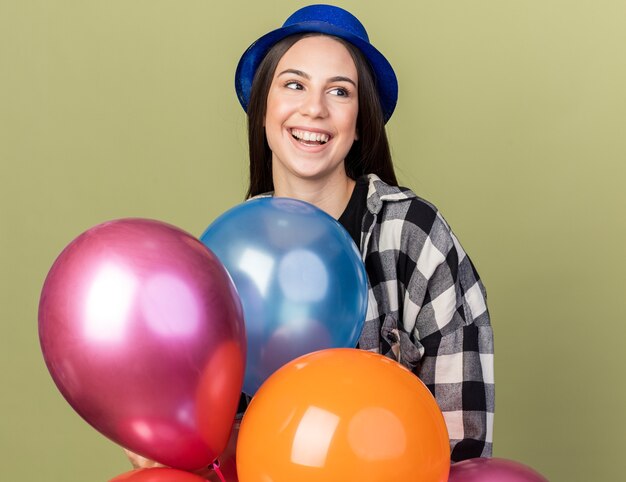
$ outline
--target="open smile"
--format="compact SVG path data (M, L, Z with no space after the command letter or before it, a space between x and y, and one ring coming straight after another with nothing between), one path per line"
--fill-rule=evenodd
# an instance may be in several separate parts
M325 144L331 139L331 135L325 132L317 131L306 130L298 128L290 128L289 131L292 137L300 144L307 146L320 146Z

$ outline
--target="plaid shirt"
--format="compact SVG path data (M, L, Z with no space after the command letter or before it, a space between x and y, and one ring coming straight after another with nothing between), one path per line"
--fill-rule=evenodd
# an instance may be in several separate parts
M432 392L442 412L449 432L452 461L491 456L494 405L493 338L486 302L486 291L472 263L448 225L436 208L406 188L387 185L375 175L370 174L366 209L362 224L360 249L369 279L368 310L358 348L383 354L401 363L414 372ZM239 409L240 417L251 399L243 393ZM268 193L256 197L272 196Z
M387 185L376 176L370 174L366 210L362 225L360 248L370 283L367 317L359 343L361 349L382 353L408 367L422 380L434 395L443 413L449 433L453 461L491 455L494 406L493 338L486 302L486 291L473 265L445 220L434 206L405 188Z

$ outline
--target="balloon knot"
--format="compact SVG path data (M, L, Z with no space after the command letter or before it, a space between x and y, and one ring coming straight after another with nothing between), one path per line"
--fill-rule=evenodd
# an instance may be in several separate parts
M217 459L212 463L211 467L215 472L218 476L221 482L226 482L226 480L220 470L220 463L218 459Z

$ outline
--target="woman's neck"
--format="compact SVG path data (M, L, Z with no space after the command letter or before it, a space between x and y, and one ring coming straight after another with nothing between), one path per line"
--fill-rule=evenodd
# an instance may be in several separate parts
M334 218L338 219L344 211L352 194L356 182L347 176L335 176L329 179L327 178L317 181L308 179L300 179L291 177L288 179L274 179L274 196L287 197L301 200L312 204L321 209Z

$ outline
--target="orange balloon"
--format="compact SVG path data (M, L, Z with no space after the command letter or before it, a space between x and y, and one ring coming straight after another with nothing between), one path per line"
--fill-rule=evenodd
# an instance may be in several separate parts
M309 354L288 363L266 380L254 397L242 421L237 446L236 462L240 482L358 482L396 481L445 482L448 478L450 463L449 439L443 416L427 387L411 372L396 362L379 354L353 349L329 349Z

